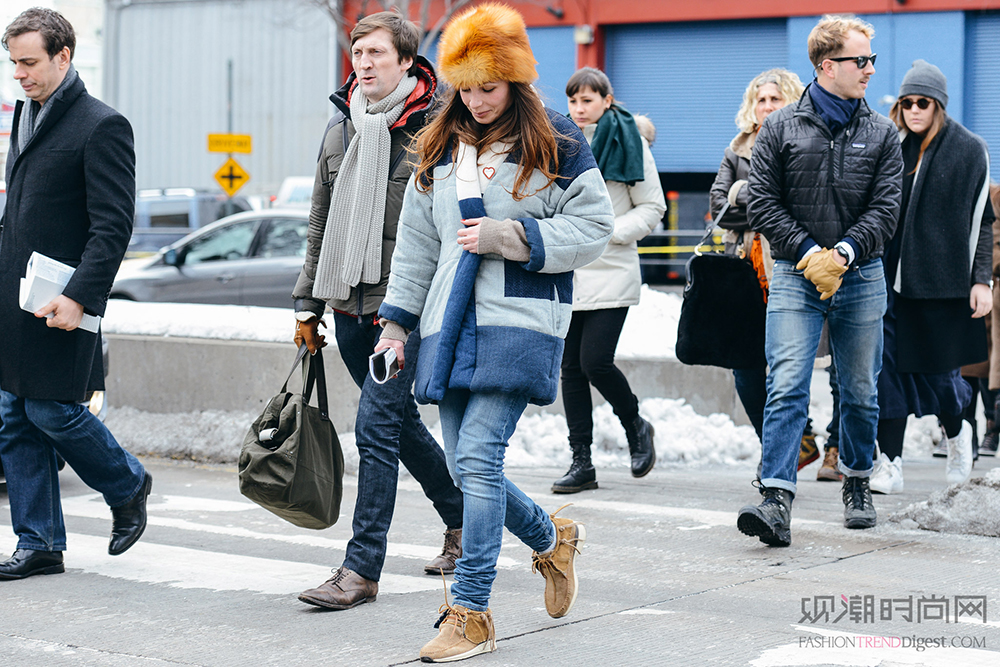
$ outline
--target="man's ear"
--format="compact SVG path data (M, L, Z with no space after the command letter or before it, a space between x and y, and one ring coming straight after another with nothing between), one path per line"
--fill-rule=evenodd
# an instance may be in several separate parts
M57 62L58 68L61 70L68 69L71 62L71 54L68 46L64 46L62 50L53 57Z
M404 67L408 71L411 69L414 63L414 59L411 57L400 60L400 65Z

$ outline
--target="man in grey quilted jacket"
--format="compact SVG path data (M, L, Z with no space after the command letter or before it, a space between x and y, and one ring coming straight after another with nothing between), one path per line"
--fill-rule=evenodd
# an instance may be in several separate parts
M748 210L751 227L767 237L776 261L769 294L765 350L770 369L764 417L761 484L762 504L741 509L737 523L740 531L773 546L789 546L791 505L796 491L796 467L801 434L806 422L813 363L824 321L828 324L841 401L839 468L844 475L844 521L847 528L872 528L877 521L869 487L878 418L876 387L882 356L882 319L886 306L886 288L882 264L883 245L894 233L901 204L902 164L900 145L894 124L867 106L864 98L877 56L871 51L872 26L852 16L824 16L809 34L808 51L817 75L798 102L769 115L759 133L751 163Z

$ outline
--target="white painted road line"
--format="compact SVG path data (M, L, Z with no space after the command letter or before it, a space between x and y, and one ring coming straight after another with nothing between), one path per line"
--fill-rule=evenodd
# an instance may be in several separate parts
M150 584L163 584L182 589L206 589L216 591L251 591L259 593L289 595L317 586L332 575L329 567L292 561L252 557L158 544L141 540L122 556L114 557L107 554L108 538L71 533L67 535L68 548L65 558L67 572L78 569L86 573ZM406 576L383 573L379 586L379 595L401 594L441 589L441 579L427 576ZM0 542L6 546L5 553L13 552L15 539L4 537Z
M700 525L692 527L679 527L680 530L690 530L703 527L714 526L736 527L737 511L730 512L643 504L630 502L604 501L588 499L573 500L574 507L634 515L643 515L692 521ZM838 523L792 518L792 525L804 526L809 525L842 525Z
M346 550L348 540L323 537L317 534L280 534L261 532L234 526L224 526L194 522L181 518L157 516L156 511L166 508L176 511L195 511L201 514L219 511L226 512L253 510L266 511L254 504L204 498L164 496L167 500L163 503L154 495L158 502L148 504L148 524L189 531L261 540L268 540L298 545L334 549L342 552ZM63 498L63 515L110 520L110 511L99 493ZM440 553L439 547L390 542L387 546L387 556L429 561ZM505 569L521 567L522 563L514 558L502 556L498 559L498 568ZM177 510L176 507L191 507L191 510Z

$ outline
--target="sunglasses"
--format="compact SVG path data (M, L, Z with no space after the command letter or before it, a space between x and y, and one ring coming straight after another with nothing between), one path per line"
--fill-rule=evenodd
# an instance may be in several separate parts
M900 99L900 106L905 110L910 110L915 104L920 110L925 110L929 107L931 100L927 98L921 98L915 101L909 98Z
M851 61L855 62L859 70L863 70L870 61L873 66L876 60L877 54L872 54L869 56L860 56L844 57L830 58L826 59L836 62L844 62Z

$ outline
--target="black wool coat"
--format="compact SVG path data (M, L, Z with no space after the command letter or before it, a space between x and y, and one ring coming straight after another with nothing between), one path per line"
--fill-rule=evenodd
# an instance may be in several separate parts
M70 332L47 327L46 321L20 309L18 302L19 282L34 251L77 268L63 294L84 306L85 313L103 316L113 281L131 236L135 197L135 163L132 128L122 115L89 95L79 77L45 102L53 106L23 151L19 151L18 125L24 102L16 105L6 173L7 198L0 227L0 388L23 398L82 401L88 392L105 388L99 335L78 329Z

